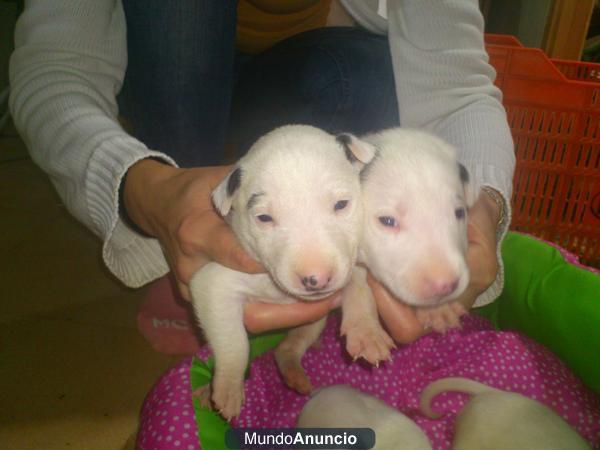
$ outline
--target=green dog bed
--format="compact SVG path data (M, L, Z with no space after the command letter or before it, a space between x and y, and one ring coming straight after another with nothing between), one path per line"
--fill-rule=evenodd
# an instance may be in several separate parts
M510 232L503 241L502 256L505 267L505 283L503 293L494 303L481 308L477 308L472 311L491 320L498 329L522 332L551 350L567 363L576 374L595 392L600 393L600 275L568 262L557 248L529 236ZM198 399L194 399L197 423L203 442L222 443L222 437L229 426L216 413L199 408ZM210 382L213 363L212 357L206 363L194 358L190 373L192 390ZM275 347L283 337L284 333L271 333L252 338L250 360Z
M520 331L553 351L595 392L600 393L600 275L568 262L558 249L534 238L523 234L509 233L503 242L502 255L505 267L505 285L501 296L491 304L473 311L491 320L499 329Z

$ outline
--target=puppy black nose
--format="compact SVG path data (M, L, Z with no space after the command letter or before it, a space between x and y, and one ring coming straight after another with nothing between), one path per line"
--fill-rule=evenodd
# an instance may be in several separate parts
M317 278L313 275L309 276L306 276L302 278L302 283L305 287L309 288L314 287L318 284L318 282Z
M327 267L325 268L315 267L311 267L306 270L300 270L296 272L297 278L298 288L302 289L308 292L316 292L325 289L329 284L333 276L333 271Z

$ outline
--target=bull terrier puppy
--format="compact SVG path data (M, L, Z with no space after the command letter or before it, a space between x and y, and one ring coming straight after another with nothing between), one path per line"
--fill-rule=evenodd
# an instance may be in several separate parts
M424 326L433 325L438 332L459 325L459 316L466 312L458 301L452 301L463 293L469 282L469 273L465 258L467 247L467 210L476 200L479 190L470 182L468 171L457 159L456 150L448 143L426 132L409 129L395 128L366 136L360 140L349 140L347 147L352 150L366 142L377 148L376 157L361 172L365 220L358 258L392 294L406 303L417 307L417 316Z
M319 300L343 288L352 276L363 219L358 171L374 157L374 150L368 145L346 149L334 136L313 127L295 125L278 128L259 139L213 192L213 204L230 225L243 248L266 268L269 273L252 275L235 271L213 262L206 264L192 278L190 285L193 305L197 319L214 354L215 369L211 388L203 388L197 395L211 398L214 405L224 418L231 419L239 414L243 400L243 379L248 360L249 343L243 322L243 307L245 302L257 300L276 303ZM322 321L301 328L299 332L307 346L317 338L323 325ZM372 317L363 321L379 328L376 338L386 339L382 345L387 349L392 339L381 329L374 308ZM294 358L282 358L280 367L291 369L294 378ZM356 296L343 306L343 312L362 300ZM366 333L370 343L374 339Z
M588 443L555 412L541 403L517 393L503 391L469 379L461 378L445 378L433 382L426 387L421 396L421 411L430 418L436 418L442 416L431 410L430 403L435 396L446 391L459 391L473 396L458 414L455 425L455 433L452 450L491 450L495 449L512 450L590 450Z
M421 413L434 420L442 415L432 411L430 404L434 397L446 391L457 391L473 395L456 417L452 450L591 450L589 444L557 414L541 403L516 393L506 392L466 378L443 378L430 383L422 393L420 403ZM318 390L301 411L297 424L298 428L310 428L329 427L333 428L366 427L373 429L376 436L375 450L408 450L431 449L431 445L420 427L398 411L372 396L343 385L337 385Z
M419 426L407 417L377 398L344 385L336 385L317 390L302 410L297 422L297 428L371 428L375 433L376 441L373 450L431 450L432 448L428 439Z

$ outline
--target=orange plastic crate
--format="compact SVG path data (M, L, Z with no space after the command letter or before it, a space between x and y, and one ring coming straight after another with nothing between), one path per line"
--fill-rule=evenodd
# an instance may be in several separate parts
M600 268L600 64L586 63L549 59L540 49L526 48L513 36L486 35L486 45L490 60L497 72L496 85L503 91L503 101L514 140L517 162L514 179L512 204L513 214L511 229L526 232L556 243L578 255L584 263Z

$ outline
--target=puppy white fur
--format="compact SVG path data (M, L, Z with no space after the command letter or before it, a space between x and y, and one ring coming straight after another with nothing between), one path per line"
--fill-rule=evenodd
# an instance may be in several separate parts
M512 450L576 450L591 449L586 441L555 412L541 403L519 394L496 389L475 381L463 378L445 378L433 382L423 391L421 399L421 411L432 419L441 416L431 410L430 403L435 396L446 391L459 391L473 396L458 414L455 425L455 435L452 450L491 450L495 449Z
M431 450L431 446L426 436L419 426L407 417L373 396L365 394L348 386L338 385L321 389L316 392L302 410L297 423L298 428L370 428L374 430L376 438L374 450Z
M406 303L416 306L418 315L425 326L438 323L458 326L458 316L465 311L458 302L450 302L463 293L469 282L469 273L465 259L467 244L466 224L468 208L475 202L479 189L471 184L467 170L458 162L455 149L444 141L426 132L410 129L394 128L364 137L352 143L360 147L364 141L377 148L377 157L362 171L362 192L365 209L365 223L359 251L359 261L368 267L373 275L389 289L392 294Z
M227 420L238 415L243 401L243 379L248 360L248 339L243 323L243 306L245 302L255 300L279 303L295 302L298 298L308 301L320 299L344 287L352 275L363 218L358 172L374 155L368 145L349 153L335 137L315 128L306 126L286 126L275 130L262 137L238 163L235 168L213 193L214 204L229 223L244 249L267 268L268 274L251 275L235 271L215 263L207 264L193 276L190 285L196 316L214 353L215 365L211 397L216 407ZM316 339L325 321L310 325L305 347ZM294 355L283 362L301 369L298 354ZM361 303L360 299L348 302L348 308ZM379 322L373 309L371 322Z
M464 392L473 396L458 414L455 423L453 450L589 450L589 444L557 414L545 405L516 393L506 392L469 379L456 377L437 380L428 385L422 393L420 404L421 412L434 420L442 415L432 411L430 405L432 399L441 392L452 391ZM376 449L383 450L406 449L431 449L430 444L422 430L408 418L375 397L346 386L338 385L318 390L302 410L296 427L368 427L374 429L376 436Z
M361 258L380 281L405 302L416 306L433 305L455 298L463 292L469 281L469 274L464 257L467 246L466 229L467 209L475 200L464 168L459 165L454 148L437 137L421 131L395 128L363 138L378 148L377 156L362 173L362 189L365 208L365 220L364 233L361 245Z

